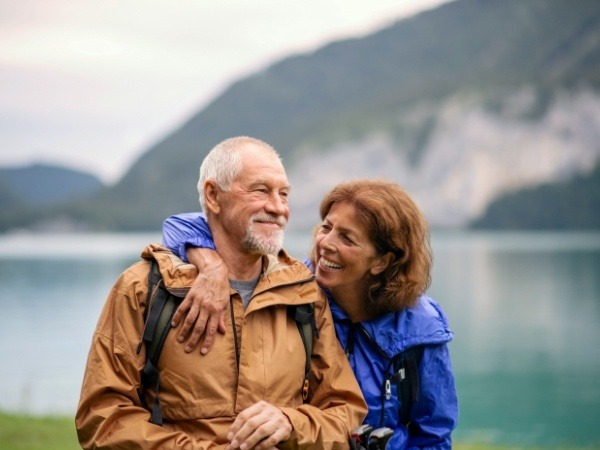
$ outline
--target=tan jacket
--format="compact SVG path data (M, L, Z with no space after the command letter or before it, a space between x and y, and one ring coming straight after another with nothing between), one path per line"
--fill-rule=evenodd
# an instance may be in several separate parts
M152 245L143 250L143 259L123 272L108 297L93 337L76 417L78 437L83 448L114 449L203 449L224 448L228 429L239 412L261 400L280 406L293 425L292 436L279 448L348 449L349 430L361 423L366 414L366 405L350 367L337 339L327 301L306 267L283 252L278 257L265 257L264 270L248 307L245 312L240 296L232 290L230 314L226 315L227 333L218 335L210 352L202 357L198 350L186 354L183 345L176 341L176 330L169 333L158 364L161 375L160 400L164 423L162 427L149 423L150 414L142 405L137 390L140 386L140 372L146 359L145 350L135 354L143 332L149 265L147 259L154 258L158 261L165 284L171 290L187 291L197 275L196 269L160 246ZM315 315L320 334L313 347L310 392L308 402L303 404L301 392L305 367L305 352L296 323L287 315L287 305L315 302ZM153 398L153 392L149 392L148 401Z

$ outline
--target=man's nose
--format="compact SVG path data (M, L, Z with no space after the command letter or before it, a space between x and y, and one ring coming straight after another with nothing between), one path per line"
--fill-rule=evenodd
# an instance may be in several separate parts
M274 194L269 197L269 201L267 202L266 209L267 211L277 215L282 215L287 217L288 207L287 201L278 194Z

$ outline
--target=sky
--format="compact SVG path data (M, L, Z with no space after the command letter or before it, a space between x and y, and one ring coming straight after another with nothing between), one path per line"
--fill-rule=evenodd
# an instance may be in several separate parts
M171 132L225 90L231 83L288 56L312 51L334 40L363 36L421 11L436 7L449 0L122 0L0 0L0 167L16 167L36 163L60 165L91 173L112 184L153 144Z

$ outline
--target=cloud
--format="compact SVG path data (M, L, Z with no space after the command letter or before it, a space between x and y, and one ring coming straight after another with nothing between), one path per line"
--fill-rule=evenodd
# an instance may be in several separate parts
M221 92L231 82L290 54L310 51L331 40L365 34L408 14L443 3L448 0L379 0L375 2L326 0L287 1L283 0L180 0L173 2L162 0L90 0L83 2L56 0L52 2L0 0L0 110L0 165L23 163L42 159L68 163L72 167L90 167L107 181L116 180L127 169L127 165L155 139L174 127Z

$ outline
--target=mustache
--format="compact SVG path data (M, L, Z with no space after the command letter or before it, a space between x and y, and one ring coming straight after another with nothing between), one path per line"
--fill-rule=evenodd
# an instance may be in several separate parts
M251 216L251 220L254 222L261 222L274 223L283 228L287 227L287 219L283 216L267 214L268 213L257 213Z

